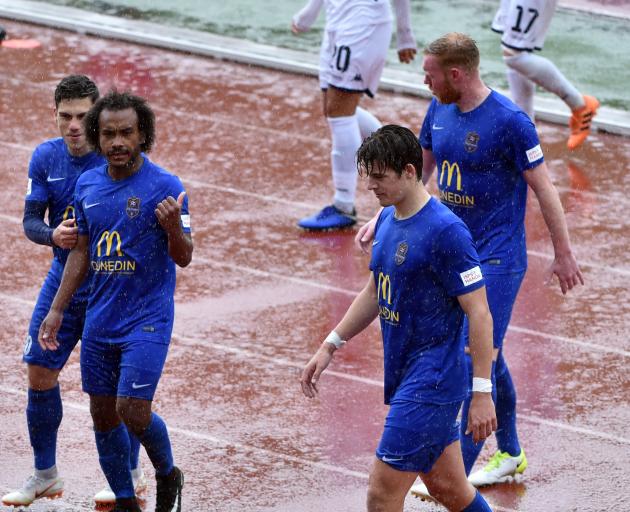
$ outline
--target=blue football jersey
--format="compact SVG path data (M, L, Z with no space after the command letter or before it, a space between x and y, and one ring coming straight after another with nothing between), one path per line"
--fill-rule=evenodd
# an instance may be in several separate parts
M464 359L463 312L456 297L476 290L484 285L479 261L471 235L463 222L434 197L418 213L408 219L396 220L393 207L384 208L377 222L370 266L377 289L380 321L383 338L385 403L389 404L392 399L439 403L450 403L464 398L467 390L467 367Z
M76 183L80 175L87 170L105 164L105 159L96 153L91 152L81 157L75 157L70 154L62 138L55 138L40 144L34 151L29 165L26 201L48 202L48 222L50 227L55 228L64 220L75 217L73 202L73 196ZM64 265L70 250L53 247L54 258Z
M543 163L543 154L534 125L525 113L505 96L493 91L486 100L474 110L462 114L456 104L441 104L434 98L430 105L421 130L420 141L422 147L432 151L437 165L437 181L441 202L446 205L464 221L472 233L485 272L499 273L523 271L527 265L524 222L527 191L527 184L522 176L524 172Z
M77 183L74 202L80 234L89 236L90 267L92 274L90 294L83 337L87 339L108 342L121 342L129 340L147 340L167 344L170 340L174 316L174 295L176 275L176 265L168 253L168 239L155 214L156 205L169 196L176 199L184 189L180 179L153 163L144 155L144 163L136 173L124 180L114 180L109 176L106 165L93 169L81 176ZM187 196L185 197L181 215L184 232L190 233L190 221Z

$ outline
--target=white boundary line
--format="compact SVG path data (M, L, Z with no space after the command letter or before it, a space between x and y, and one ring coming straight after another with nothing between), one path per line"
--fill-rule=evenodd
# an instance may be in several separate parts
M172 338L185 345L197 347L210 347L216 350L242 357L246 360L259 360L281 366L302 370L305 362L297 362L288 359L262 355L258 352L227 345L210 340L200 340L174 333ZM605 433L594 429L548 420L538 416L519 413L519 418L531 423L548 426L569 432L583 434L596 438L623 444L630 444L630 439ZM331 370L327 370L326 375L375 387L383 388L383 381ZM0 299L33 306L34 302L0 292Z

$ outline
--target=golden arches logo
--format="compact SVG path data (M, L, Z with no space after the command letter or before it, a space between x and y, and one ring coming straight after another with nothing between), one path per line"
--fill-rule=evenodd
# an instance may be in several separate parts
M462 188L462 179L461 172L459 166L457 162L451 164L445 159L442 164L439 181L439 185L442 186L444 181L445 173L446 175L446 186L450 188L453 178L453 174L456 174L456 189L461 192Z
M70 218L74 219L75 217L74 211L75 212L73 205L68 205L65 210L63 216L62 220L66 220Z
M105 255L110 257L111 253L112 247L114 243L114 238L116 238L116 252L119 257L123 255L121 248L122 244L120 234L116 231L110 232L106 230L102 234L97 245L97 257L101 257L101 246L105 241Z
M382 298L387 301L388 304L391 304L391 283L389 275L384 274L381 272L379 272L378 281L378 299Z

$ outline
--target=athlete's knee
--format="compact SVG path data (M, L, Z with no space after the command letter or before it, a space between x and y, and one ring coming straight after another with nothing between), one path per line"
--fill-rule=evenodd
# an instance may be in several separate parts
M46 391L55 388L58 383L58 376L60 372L60 369L52 369L37 365L27 364L27 375L29 388L38 391Z
M120 419L116 411L116 397L112 396L90 395L90 414L91 414L95 430L101 432L105 432L115 429L120 423Z
M137 436L140 436L148 426L151 420L151 401L129 398L118 398L116 405L116 411L118 415L132 433Z
M367 508L368 512L385 512L391 504L391 496L389 496L384 486L380 483L371 474L369 482L367 497Z

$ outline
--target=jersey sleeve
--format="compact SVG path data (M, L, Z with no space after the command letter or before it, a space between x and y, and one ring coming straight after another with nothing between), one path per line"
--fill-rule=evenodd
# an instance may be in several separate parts
M545 161L540 143L534 124L524 112L519 111L514 113L509 124L509 132L505 140L511 141L510 151L512 152L511 156L517 167L521 172L536 167Z
M41 146L34 151L29 164L27 190L25 199L28 201L49 202L46 171L45 160Z
M421 147L427 150L432 150L432 137L431 126L432 126L436 103L435 97L430 104L424 119L419 137L419 142Z
M454 222L441 231L436 238L433 249L433 269L450 296L464 295L481 287L485 284L482 274L479 259L471 234L463 222Z
M74 214L78 229L78 235L89 235L88 227L85 216L83 208L83 188L81 184L81 180L80 177L76 184L73 199L74 210Z

